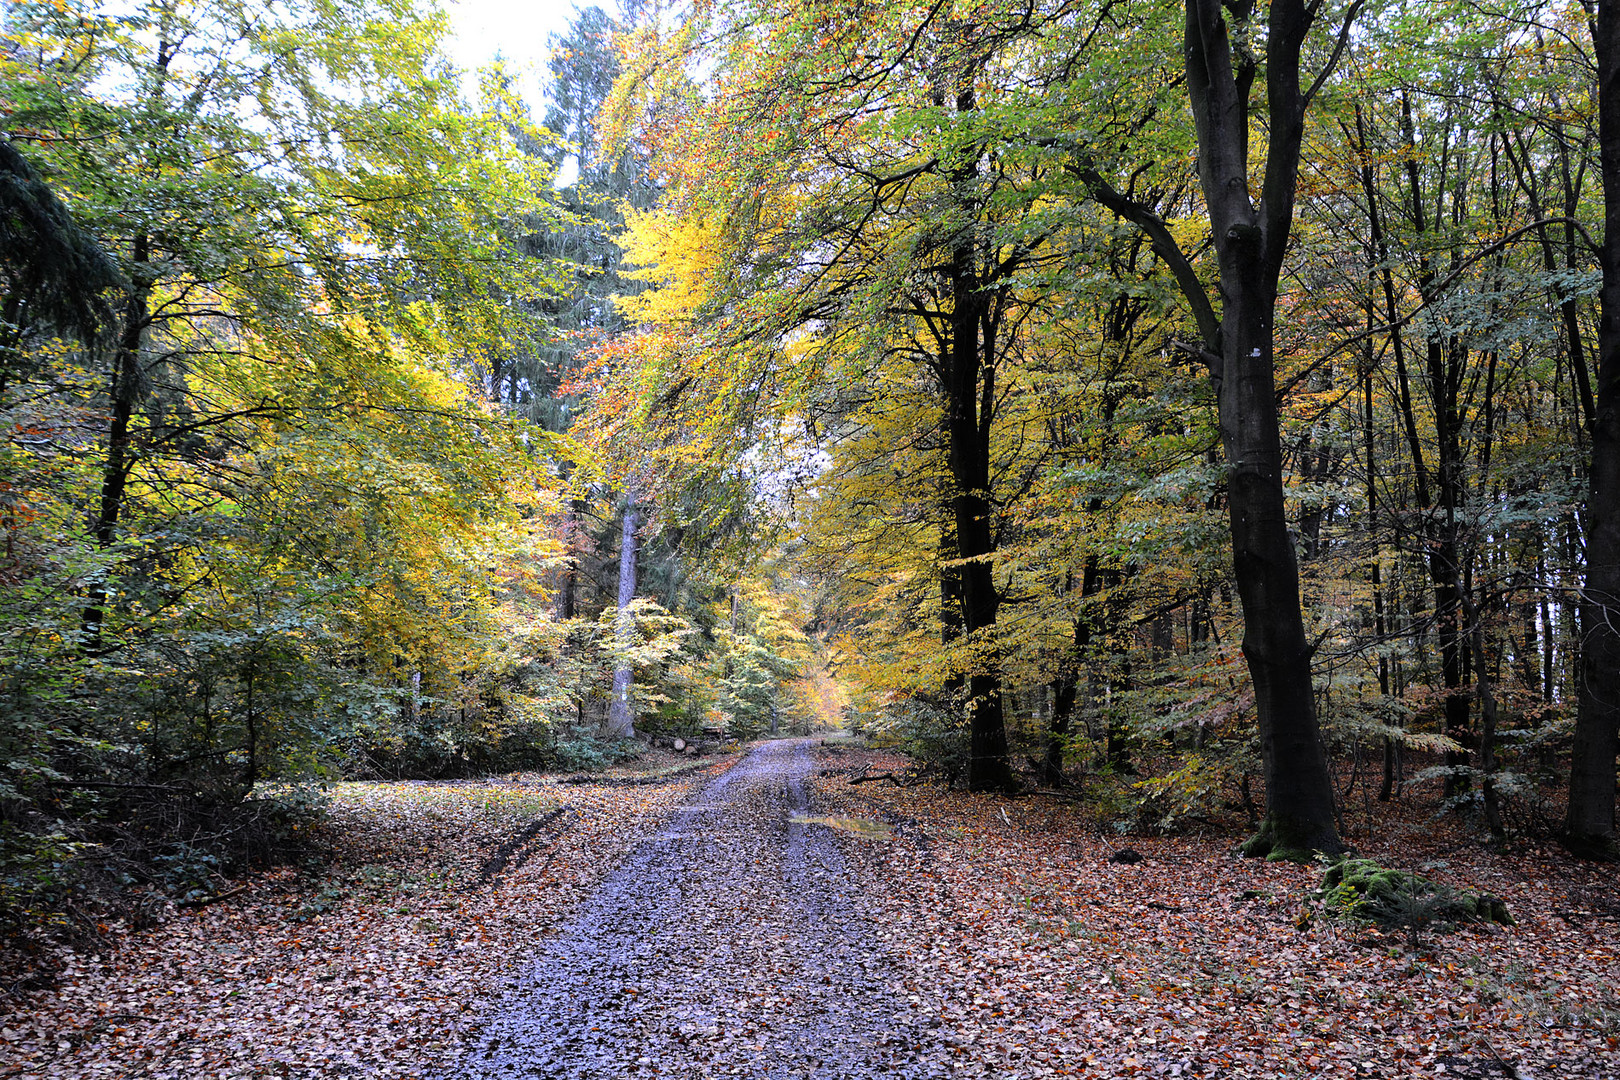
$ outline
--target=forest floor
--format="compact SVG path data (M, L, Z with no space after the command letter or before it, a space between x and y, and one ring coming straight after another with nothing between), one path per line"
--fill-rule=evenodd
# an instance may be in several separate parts
M848 780L901 764L881 753L809 741L771 744L685 772L675 758L642 764L654 772L565 783L530 775L464 783L341 785L329 834L335 857L318 876L285 871L252 878L244 891L139 932L115 930L99 949L63 955L54 986L0 997L0 1077L506 1076L823 1076L1620 1077L1620 911L1611 870L1577 864L1550 847L1495 853L1421 819L1357 842L1367 856L1506 898L1517 924L1408 938L1301 917L1322 870L1234 858L1234 835L1128 839L1144 860L1126 866L1083 808L1044 797L1013 799Z

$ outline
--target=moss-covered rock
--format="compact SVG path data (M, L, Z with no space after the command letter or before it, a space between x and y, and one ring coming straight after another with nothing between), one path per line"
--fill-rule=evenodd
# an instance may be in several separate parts
M1324 910L1330 917L1376 924L1388 928L1450 930L1460 923L1483 922L1513 925L1513 918L1499 897L1454 888L1410 872L1383 867L1369 859L1343 859L1331 864L1323 879L1321 897Z

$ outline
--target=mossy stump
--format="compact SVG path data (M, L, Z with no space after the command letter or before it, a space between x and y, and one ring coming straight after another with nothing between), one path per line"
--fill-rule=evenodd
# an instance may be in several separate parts
M1502 899L1486 894L1456 889L1410 872L1384 867L1369 859L1344 859L1332 864L1324 876L1321 893L1325 910L1332 917L1370 923L1386 928L1449 930L1462 923L1492 923L1512 926L1514 921Z

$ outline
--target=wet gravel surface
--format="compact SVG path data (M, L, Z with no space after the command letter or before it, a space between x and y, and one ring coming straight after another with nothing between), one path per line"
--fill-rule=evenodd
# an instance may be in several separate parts
M641 844L541 949L535 960L494 1012L482 1039L454 1074L458 1078L524 1077L571 1078L634 1076L799 1078L930 1077L951 1074L936 1029L939 1022L905 993L900 964L877 944L872 930L880 911L863 898L858 865L843 854L841 837L824 825L791 820L813 811L811 742L765 743L698 793L661 832Z

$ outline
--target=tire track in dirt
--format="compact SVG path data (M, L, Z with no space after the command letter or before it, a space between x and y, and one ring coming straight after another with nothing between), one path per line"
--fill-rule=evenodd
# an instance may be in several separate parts
M493 1011L483 1035L453 1076L467 1080L501 1077L585 1078L631 1076L799 1078L928 1077L949 1075L932 1019L901 988L898 963L878 946L871 929L878 910L867 902L836 837L826 826L791 820L812 807L814 766L807 741L765 743L700 791L660 832L642 843L540 950L521 978Z

